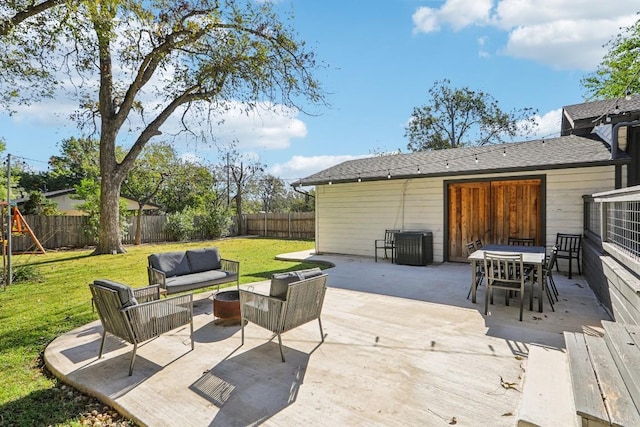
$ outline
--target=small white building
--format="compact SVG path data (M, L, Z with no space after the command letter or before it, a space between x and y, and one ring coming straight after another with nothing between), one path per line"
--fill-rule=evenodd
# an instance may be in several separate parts
M383 239L385 229L394 229L431 232L433 236L433 258L435 262L467 260L466 243L481 239L486 243L506 243L509 237L534 237L538 245L552 246L558 233L583 234L583 196L620 187L627 176L630 184L637 167L637 155L628 155L631 145L626 142L635 133L618 126L615 133L619 140L612 144L591 133L595 125L592 119L600 116L605 121L607 102L564 107L562 136L523 142L373 157L345 162L295 182L294 186L316 186L316 252L374 256L374 239ZM640 111L640 96L619 105L617 115L608 124L625 123Z

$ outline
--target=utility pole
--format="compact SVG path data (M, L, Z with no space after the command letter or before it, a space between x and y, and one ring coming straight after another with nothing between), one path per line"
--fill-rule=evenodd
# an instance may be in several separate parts
M11 231L12 227L12 217L11 213L12 209L11 202L11 156L9 153L7 156L7 215L6 222L7 220L6 235L5 239L6 246L5 248L7 256L7 268L5 282L6 285L11 285L12 281L12 264L11 260L12 248L12 235Z

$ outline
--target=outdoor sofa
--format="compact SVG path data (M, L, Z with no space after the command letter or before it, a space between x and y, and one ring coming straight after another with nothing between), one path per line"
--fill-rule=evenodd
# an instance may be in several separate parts
M167 295L213 286L219 286L226 283L235 282L239 289L239 262L221 258L217 247L198 249L152 254L148 256L148 279L150 285L157 284L166 291Z

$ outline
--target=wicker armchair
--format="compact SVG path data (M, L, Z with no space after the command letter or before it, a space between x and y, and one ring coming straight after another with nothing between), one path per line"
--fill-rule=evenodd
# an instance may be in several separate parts
M249 321L270 331L277 335L278 339L282 362L286 362L282 346L281 334L316 319L319 323L321 338L321 342L325 341L320 317L326 289L327 274L321 275L289 284L285 299L265 295L246 290L240 289L240 302L242 321L242 344L244 344L244 331L245 321Z
M193 300L192 293L160 300L160 288L156 285L138 289L133 289L125 285L107 280L97 280L89 285L93 298L93 302L98 312L103 328L98 358L102 357L106 335L109 333L134 345L128 376L132 375L138 344L185 325L190 325L191 350L194 350L193 323Z

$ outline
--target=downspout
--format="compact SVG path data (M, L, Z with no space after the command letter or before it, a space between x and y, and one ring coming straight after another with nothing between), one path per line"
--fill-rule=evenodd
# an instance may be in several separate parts
M624 126L628 126L631 127L640 124L640 120L633 120L635 121L624 122L620 122L615 124L612 129L611 154L610 159L614 161L617 157L618 147L618 137L619 129ZM622 165L616 165L615 168L615 185L614 185L616 189L622 188Z
M620 122L615 124L612 129L611 154L611 160L615 160L617 156L618 146L618 133L620 128L624 126L632 126L640 124L640 120L635 120L628 122Z

